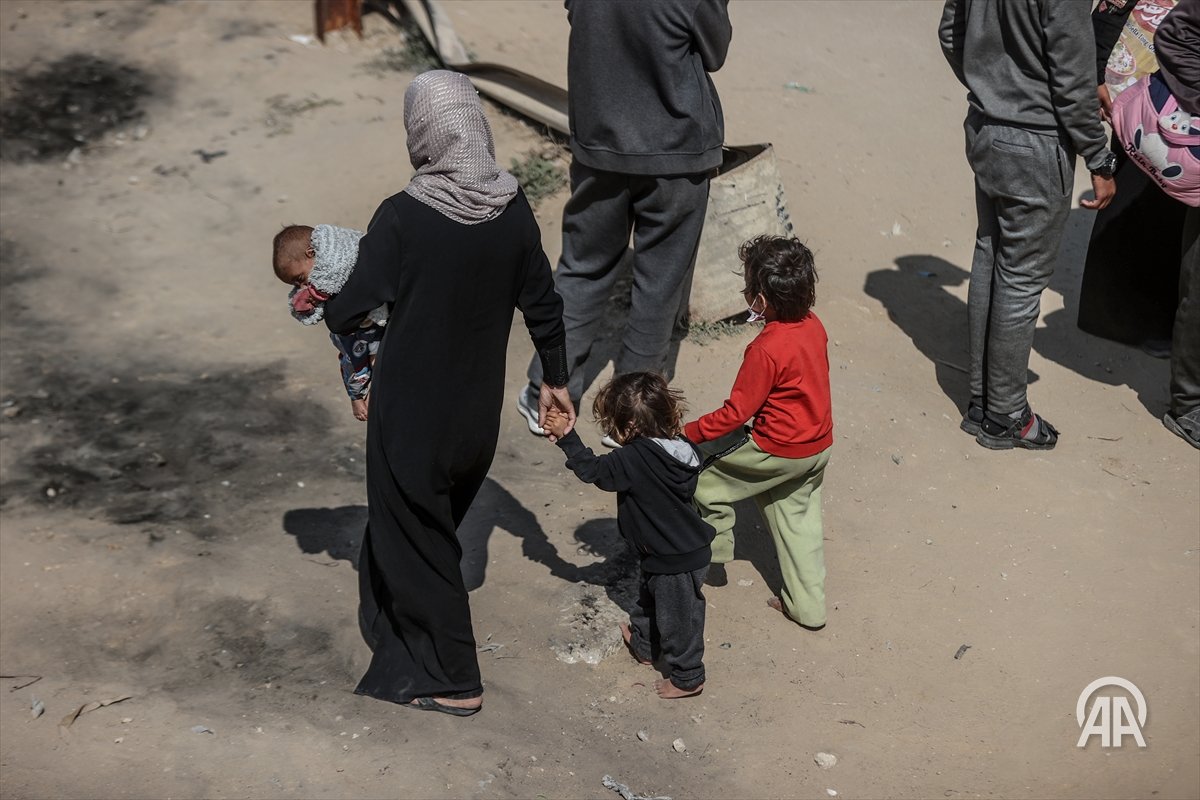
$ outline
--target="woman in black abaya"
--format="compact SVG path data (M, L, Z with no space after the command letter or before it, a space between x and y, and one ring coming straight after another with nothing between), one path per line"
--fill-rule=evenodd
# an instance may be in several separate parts
M1114 175L1117 189L1112 203L1095 214L1080 287L1077 326L1086 333L1141 348L1153 356L1168 357L1179 294L1182 232L1186 206L1170 196L1128 158L1115 134L1110 145L1119 158ZM1098 91L1103 117L1109 121L1113 96L1105 74L1112 53L1116 64L1128 50L1120 42L1123 31L1131 27L1130 15L1141 15L1141 25L1152 26L1141 34L1150 36L1175 1L1150 3L1130 0L1120 4L1107 0L1093 9L1092 22L1096 45Z
M387 303L391 313L373 371L367 438L368 524L360 556L360 626L374 656L355 692L412 707L466 716L482 707L482 689L467 593L460 571L461 546L455 533L488 472L496 447L503 399L506 350L514 309L519 309L548 375L540 396L542 414L553 405L575 415L565 388L567 377L562 310L532 211L515 179L496 165L491 131L474 88L464 75L441 70L419 74L406 91L404 116L410 160L417 171L404 191L382 202L360 243L357 266L341 292L326 302L325 319L332 332L350 333L372 309Z

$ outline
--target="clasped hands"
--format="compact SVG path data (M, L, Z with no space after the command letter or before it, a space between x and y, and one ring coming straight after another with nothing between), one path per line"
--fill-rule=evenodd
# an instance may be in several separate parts
M552 443L566 435L573 429L576 421L576 413L566 387L552 387L542 383L539 394L539 426L546 431L549 439Z

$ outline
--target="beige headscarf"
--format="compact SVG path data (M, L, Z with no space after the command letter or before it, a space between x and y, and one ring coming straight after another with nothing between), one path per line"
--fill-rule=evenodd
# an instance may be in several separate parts
M446 70L435 70L422 73L413 79L405 94L404 120L411 163L417 171L404 192L453 220L470 225L490 220L502 212L519 189L516 179L497 165L492 134L476 91L466 75Z

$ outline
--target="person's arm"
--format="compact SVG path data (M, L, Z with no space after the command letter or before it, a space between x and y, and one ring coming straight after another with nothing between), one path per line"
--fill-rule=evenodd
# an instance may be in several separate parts
M1102 119L1110 122L1111 116L1112 101L1106 81L1106 68L1108 59L1119 38L1125 23L1137 0L1100 0L1091 17L1096 53L1096 73L1097 95L1101 108Z
M1107 61L1120 36L1126 20L1136 4L1136 0L1101 0L1092 14L1091 20L1096 51L1096 84L1104 84Z
M728 0L700 0L695 10L692 26L692 39L706 72L712 73L721 69L727 56L732 36L732 29L728 14Z
M1094 210L1102 209L1110 203L1115 193L1115 184L1111 170L1112 154L1107 145L1108 139L1101 119L1100 104L1094 79L1095 61L1095 42L1088 29L1089 4L1054 0L1042 0L1043 33L1050 98L1061 128L1066 131L1074 150L1082 157L1091 175L1094 198L1079 201L1082 207Z
M631 487L631 481L622 463L621 453L617 451L604 455L598 456L582 442L577 433L572 430L558 440L557 444L567 456L566 466L573 471L581 481L592 484L605 491L615 492L626 491Z
M399 242L397 234L398 216L390 200L385 200L376 212L365 234L359 242L359 251L355 268L339 293L325 301L325 322L330 331L340 334L352 334L371 311L384 304L391 305L395 300L398 282L396 272L400 258Z
M1088 30L1089 3L1043 0L1044 36L1050 98L1061 127L1068 134L1076 152L1083 158L1089 170L1100 169L1108 153L1107 138L1100 117L1095 83L1095 40Z
M959 82L965 86L965 80L963 68L963 44L965 36L966 15L960 0L946 0L939 26L939 40L942 51Z
M1154 44L1161 75L1182 109L1193 116L1200 116L1200 0L1182 0L1175 8L1168 13L1155 34Z
M684 429L685 436L694 443L711 441L738 429L754 416L762 407L772 387L776 370L771 358L752 342L746 352L729 397L721 408L687 424Z
M525 276L517 298L517 307L522 312L525 324L542 364L544 381L539 394L539 424L545 427L545 415L550 408L557 408L568 415L570 422L569 430L575 424L576 414L567 389L569 373L565 341L565 330L562 320L563 302L555 290L551 269L541 244L540 231L522 192L518 197L525 204L528 226L525 232L528 243Z

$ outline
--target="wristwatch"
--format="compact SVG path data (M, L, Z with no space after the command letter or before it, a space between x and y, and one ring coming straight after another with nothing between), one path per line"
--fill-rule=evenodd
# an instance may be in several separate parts
M1115 169L1117 164L1117 157L1115 153L1108 151L1103 160L1098 167L1090 170L1091 174L1100 176L1104 178L1112 178Z

